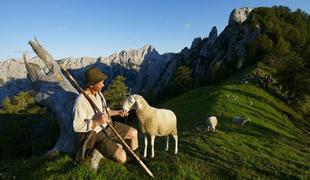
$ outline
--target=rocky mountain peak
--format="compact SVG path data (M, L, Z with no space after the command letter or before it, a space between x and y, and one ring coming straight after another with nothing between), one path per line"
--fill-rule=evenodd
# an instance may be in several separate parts
M147 44L147 45L144 46L140 49L145 52L150 52L156 49L152 46Z
M230 15L229 20L229 24L236 23L240 24L244 22L246 20L250 13L253 9L251 8L245 7L241 7L243 8L235 9L233 10Z
M192 41L191 49L193 49L197 47L202 40L202 38L200 37L196 38Z
M208 44L209 44L213 45L218 36L218 34L216 26L214 26L210 32L209 35L208 40Z
M97 61L108 65L115 64L119 64L123 66L139 66L144 60L146 56L150 56L152 54L159 55L155 48L150 45L146 45L139 49L135 49L129 48L117 53L113 53L113 54L107 57L99 57Z

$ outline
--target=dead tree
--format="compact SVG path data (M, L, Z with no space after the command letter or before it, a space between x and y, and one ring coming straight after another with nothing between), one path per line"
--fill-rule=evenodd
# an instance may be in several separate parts
M48 107L51 111L56 117L58 121L60 129L60 134L58 139L53 149L48 152L50 153L59 152L74 153L76 150L76 143L77 137L73 130L72 122L73 118L73 113L72 112L74 101L78 94L78 93L69 82L63 75L58 64L48 52L35 40L28 42L37 55L44 63L45 67L41 67L28 61L27 55L25 52L23 57L27 71L27 76L31 81L34 89L36 93L35 99L38 104L44 106Z
M73 107L75 99L78 95L77 91L64 76L61 71L60 67L50 54L35 40L29 42L30 45L39 58L43 61L45 66L41 67L28 61L27 55L25 52L23 57L27 71L27 76L31 81L34 89L36 93L35 100L39 105L48 107L56 117L58 121L60 129L60 134L58 139L56 143L53 148L46 154L48 157L61 152L75 154L77 149L77 136L73 129ZM95 149L91 160L91 168L97 170L100 161L103 157L100 152Z

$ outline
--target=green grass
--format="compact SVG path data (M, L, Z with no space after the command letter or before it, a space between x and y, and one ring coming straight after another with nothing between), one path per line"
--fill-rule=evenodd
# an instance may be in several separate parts
M225 173L225 177L235 178L249 178L253 177L262 178L272 177L277 178L289 178L293 177L297 178L310 177L309 171L310 165L310 157L309 136L304 132L294 125L293 121L303 121L300 115L296 113L289 107L262 90L252 85L245 85L233 84L208 88L202 88L188 93L173 100L168 103L174 110L178 114L185 114L179 117L179 130L184 132L188 131L188 135L179 143L186 142L184 148L195 156L192 149L188 149L188 147L195 147L197 153L197 157L205 156L206 167L211 168L215 171L219 170L222 166L224 172L218 172L217 175ZM217 133L206 133L206 127L203 126L205 118L212 115L217 116L219 121ZM252 121L246 124L244 128L231 128L231 118L233 115L246 116L250 117ZM295 120L289 120L283 113L283 111L291 113ZM238 100L233 100L231 96L238 96ZM188 103L180 106L178 102L186 102ZM229 99L225 98L227 94L231 97ZM252 99L254 105L249 105Z
M298 126L304 122L301 115L285 104L258 87L248 84L228 84L216 86L200 88L186 93L159 106L172 109L176 114L178 118L179 142L179 155L173 155L174 143L172 137L169 152L164 151L164 138L157 138L155 145L155 158L148 160L146 164L154 174L156 179L310 179L310 135L302 128ZM14 176L18 179L145 179L150 178L139 165L132 164L120 165L106 159L102 161L97 172L90 170L87 165L76 164L71 156L63 155L56 160L50 162L42 157L35 157L27 159L7 160L2 160L0 166L0 179L10 179ZM251 117L251 121L241 128L233 128L230 119L234 115ZM219 122L215 133L209 133L206 128L205 119L212 115L217 116ZM235 101L231 96L239 96ZM290 114L290 120L286 114ZM252 99L253 105L249 104ZM229 95L228 100L225 95Z

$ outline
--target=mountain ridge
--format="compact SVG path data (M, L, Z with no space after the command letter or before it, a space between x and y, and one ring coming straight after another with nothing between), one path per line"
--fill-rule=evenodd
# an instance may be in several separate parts
M147 64L157 67L161 67L164 62L169 61L166 55L160 55L152 45L146 45L141 48L137 49L128 48L119 52L114 53L106 57L100 56L96 58L93 57L67 58L56 60L56 62L64 65L67 69L71 70L73 74L82 85L84 82L84 72L86 67L97 66L99 69L108 74L109 79L107 81L108 85L118 74L127 77L127 85L131 86L135 91L139 91L139 87L142 86L140 81L147 79L151 76L154 78L160 70L156 70L151 72L147 72ZM0 63L0 93L1 91L0 101L7 96L12 96L16 94L20 91L26 91L31 90L30 82L27 78L27 74L24 62L20 59L9 59ZM44 69L45 64L36 57L35 57L30 60L30 62L36 64L40 68ZM140 69L149 77L143 77L144 74L139 73Z

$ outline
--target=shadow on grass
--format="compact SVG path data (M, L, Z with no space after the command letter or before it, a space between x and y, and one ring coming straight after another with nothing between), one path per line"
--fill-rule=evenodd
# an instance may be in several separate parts
M45 153L50 149L51 149L57 140L59 131L58 123L55 121L54 117L46 113L42 114L0 114L0 158L3 159L22 158L41 155ZM18 145L18 148L15 146Z
M42 157L38 157L36 158L23 159L7 160L2 160L0 164L0 179L35 179L34 174L40 171L42 167L45 163L46 159Z
M180 144L181 153L183 153L189 156L192 158L196 159L205 163L207 168L218 178L225 179L227 178L232 179L236 179L237 177L234 171L235 171L231 166L232 162L227 160L223 157L216 153L216 151L210 150L206 150L200 147L196 144L192 142L181 141Z

